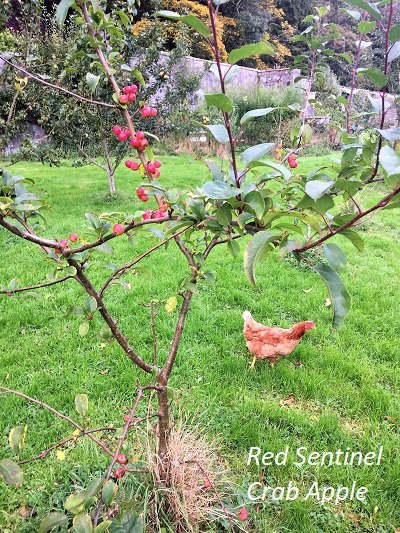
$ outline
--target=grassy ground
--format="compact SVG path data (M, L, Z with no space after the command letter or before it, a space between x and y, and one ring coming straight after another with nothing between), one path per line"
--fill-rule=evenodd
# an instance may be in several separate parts
M292 465L264 467L263 480L272 486L295 482L303 494L315 479L322 485L365 485L369 489L367 503L347 502L335 507L301 500L261 505L251 510L254 531L304 532L361 531L390 532L400 526L399 505L399 418L398 373L399 289L398 284L400 227L395 209L378 214L363 230L367 250L362 255L340 236L336 239L349 255L349 266L344 276L353 296L353 309L343 328L332 333L325 286L314 273L269 256L258 268L258 287L249 286L243 274L241 258L234 259L220 247L210 257L210 266L216 273L216 284L202 287L193 302L172 382L179 412L204 426L208 435L218 436L222 454L226 456L244 489L260 477L261 468L245 466L249 446L275 451L303 446L312 451L333 451L348 448L365 452L384 445L384 456L380 467L296 467ZM74 395L85 392L90 398L90 425L118 424L130 401L133 381L131 366L115 344L102 345L98 335L101 323L98 317L86 338L78 337L79 317L66 315L69 308L83 300L82 292L73 282L41 291L41 298L1 298L0 303L0 383L43 400L67 414L74 416ZM25 466L25 485L16 491L0 483L0 532L37 532L38 519L52 509L60 509L72 485L83 486L108 463L91 444L81 442L77 448L69 450L65 462L54 457ZM12 171L35 179L35 191L49 200L47 236L60 238L73 231L84 233L84 212L134 211L137 205L132 192L135 185L125 168L118 173L117 188L121 193L117 202L106 201L106 180L95 167L57 169L37 164L20 163ZM157 253L157 262L146 261L146 271L126 277L133 289L126 293L120 286L110 289L108 303L140 353L151 357L151 336L146 309L137 303L174 295L178 281L184 274L184 264L172 247ZM242 335L242 311L248 308L259 321L284 327L301 320L315 320L317 329L309 333L291 357L281 360L273 367L258 361L255 371L248 371L248 356ZM15 397L0 396L0 457L11 455L6 441L11 426L28 423L27 448L23 455L28 458L71 432L69 427L46 412ZM0 230L0 283L16 277L24 285L44 280L49 267L37 249ZM188 157L165 157L164 180L178 187L203 183L203 164ZM165 357L175 319L161 311L158 319L160 358ZM34 508L38 518L21 518L17 511L23 505ZM138 251L157 238L150 233L137 239ZM115 263L127 258L130 252L118 243ZM322 159L308 158L300 162L299 171L310 168ZM96 266L92 272L98 284L104 274ZM378 192L374 190L364 201L372 201Z

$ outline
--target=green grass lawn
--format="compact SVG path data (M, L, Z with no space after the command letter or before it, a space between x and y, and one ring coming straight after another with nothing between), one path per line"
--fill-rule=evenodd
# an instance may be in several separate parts
M249 286L243 273L242 259L229 256L221 246L210 255L210 268L216 272L216 284L202 286L194 299L171 383L176 400L176 413L205 427L206 434L216 438L240 485L246 490L250 482L259 480L261 468L245 466L249 446L275 451L303 446L312 451L332 451L349 448L366 452L384 446L382 465L360 467L264 466L263 481L274 486L293 481L303 491L317 479L321 485L364 485L369 488L367 503L351 502L321 507L317 502L268 502L251 508L254 531L305 532L362 531L391 532L400 525L399 401L398 388L399 297L400 231L397 209L381 212L362 228L367 250L361 255L345 238L336 238L348 255L350 264L343 277L353 297L353 308L342 329L332 332L330 310L325 304L327 290L319 277L309 269L298 268L271 255L258 266L258 287ZM40 299L24 297L0 298L0 383L40 399L75 418L74 395L85 392L90 398L90 426L121 425L121 418L131 401L137 373L115 343L104 345L98 335L102 322L97 316L86 338L78 337L80 317L68 315L68 308L83 301L84 296L78 285L71 281L63 285L42 290ZM118 201L106 200L107 180L96 167L53 167L21 162L11 172L35 179L32 189L48 201L46 236L60 238L75 230L81 236L85 230L84 212L124 211L133 212L139 207L134 192L137 181L125 167L117 173ZM25 466L25 484L19 489L9 488L0 479L0 532L36 532L40 518L51 510L62 510L63 502L73 486L82 487L109 462L94 446L81 440L77 448L68 450L65 462L54 457ZM185 275L185 263L172 245L155 253L156 261L144 260L144 271L126 277L133 287L129 292L116 285L108 292L107 303L139 353L151 360L152 341L147 309L139 305L153 298L164 299L175 294L178 281ZM242 334L242 312L247 308L259 322L286 327L297 321L314 320L318 328L308 333L291 357L280 359L273 369L265 362L257 362L255 371L248 370L249 358ZM28 458L71 433L70 427L49 413L16 397L0 395L0 457L10 456L7 437L11 426L28 423L27 446L22 455ZM24 286L44 280L50 268L36 247L0 230L0 284L16 277ZM186 156L165 157L162 182L179 187L199 185L208 178L202 163ZM113 262L123 262L158 241L156 236L143 231L132 249L119 240ZM158 319L160 360L167 354L175 319L161 310ZM323 162L323 158L304 158L298 167L301 172ZM37 514L33 519L21 518L17 511L23 505L33 508ZM98 285L104 277L104 270L96 265L91 273ZM374 189L361 199L367 204L378 198L379 190Z

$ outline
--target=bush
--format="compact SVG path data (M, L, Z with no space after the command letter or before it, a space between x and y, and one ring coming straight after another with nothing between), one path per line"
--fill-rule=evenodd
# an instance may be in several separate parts
M284 140L288 141L289 133L293 126L293 122L298 118L298 111L289 109L287 106L294 104L298 104L302 106L304 98L302 92L294 86L283 88L279 87L269 88L258 87L251 90L239 89L230 90L229 94L233 101L234 105L234 113L233 118L236 127L239 126L240 119L246 112L256 109L273 107L280 108L265 116L253 121L249 121L244 127L241 139L245 144L253 144L259 142L265 142L266 138L269 142Z

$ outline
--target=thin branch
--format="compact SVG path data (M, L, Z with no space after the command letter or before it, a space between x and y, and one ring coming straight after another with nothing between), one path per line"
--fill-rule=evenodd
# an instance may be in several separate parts
M76 269L76 277L84 288L88 295L92 296L96 301L98 309L100 313L110 329L114 337L125 353L137 366L148 373L153 373L153 366L147 363L139 357L139 356L130 345L128 340L120 330L117 323L113 318L105 305L103 300L99 293L95 289L91 282L85 274L81 265L76 261L68 257L67 262Z
M73 275L68 275L61 278L55 280L20 288L16 288L12 290L0 290L0 295L6 295L11 296L17 293L25 292L43 288L55 285L76 277Z
M72 419L45 403L41 401L31 397L21 392L1 386L0 387L0 391L18 396L19 396L48 410L58 417L66 421L77 429L83 433L87 430L80 425ZM115 455L108 449L108 448L105 444L92 435L87 433L87 436L94 442L106 453L111 456Z
M100 297L102 297L105 291L114 280L118 278L138 263L147 256L164 245L171 240L175 238L180 234L186 231L190 226L188 226L183 229L159 243L147 250L139 256L130 262L116 269L113 273L107 280L104 284L99 292Z
M294 250L292 251L295 252L300 253L318 246L327 240L347 229L351 227L359 220L371 213L377 210L386 206L396 195L400 193L400 187L397 188L376 204L367 210L362 212L357 215L352 219L345 224L333 230L316 241Z
M143 395L143 391L150 389L154 389L154 386L147 386L138 388L137 395L132 407L127 418L120 438L119 438L115 452L109 465L105 479L105 483L109 480L112 474L114 466L121 451L122 446L127 436L129 430L133 423L133 421L139 402ZM94 527L96 527L98 522L103 505L102 497L100 498L97 506L94 518ZM137 472L137 470L131 470L125 469L126 471L130 471ZM148 472L147 468L145 471L143 472Z
M78 435L66 438L39 453L39 454L29 459L18 461L19 465L27 464L34 461L41 460L48 456L53 450L60 448L71 442L76 442L79 438L83 437L88 434L99 432L104 432L108 431L111 432L115 432L117 428L111 427L104 427L102 428L97 428L89 430L85 430Z
M87 98L80 95L60 86L50 83L35 75L31 73L24 68L13 63L7 59L2 55L0 55L0 59L13 68L21 72L30 78L40 83L67 95L90 104L102 106L110 108L116 108L116 105Z

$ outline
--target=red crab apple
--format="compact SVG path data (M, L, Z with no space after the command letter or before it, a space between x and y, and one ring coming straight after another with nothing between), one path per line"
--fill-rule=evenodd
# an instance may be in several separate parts
M208 490L211 488L211 483L209 479L207 478L205 478L204 481L204 487L207 491Z
M129 101L129 96L126 94L120 94L119 97L119 102L122 104L127 104Z
M74 243L77 242L79 237L78 236L76 233L71 233L68 238L69 238L70 241Z
M126 470L124 468L120 467L121 468L116 469L113 473L114 476L118 479L122 478L126 473Z
M158 178L162 175L161 174L159 170L155 170L154 174L153 172L152 175L153 177L157 179Z
M157 169L154 163L149 162L146 167L148 172L153 173L157 170Z
M153 211L151 210L145 210L145 211L142 216L142 219L145 220L151 219Z
M145 139L145 134L144 132L139 130L140 131L135 132L137 133L135 134L138 139Z
M126 132L125 131L121 131L118 135L119 136L117 136L120 141L126 141L128 138L128 136Z
M63 240L59 241L59 244L63 247L67 247L68 245L68 241L65 239L61 239Z
M153 162L155 163L154 164L157 169L161 167L161 162L157 160Z
M113 233L118 236L123 234L125 229L123 225L117 223L116 225L115 223L112 229Z
M118 463L122 465L126 465L128 462L127 458L126 458L125 454L121 453L119 454L118 454L116 459Z
M239 519L242 521L246 521L248 517L249 512L248 512L247 508L243 507L244 508L241 508L238 514Z
M294 159L289 159L289 164L290 168L296 168L298 166L298 162Z
M141 146L141 140L136 136L130 140L130 142L131 146L137 148Z
M120 134L122 130L121 129L118 125L114 125L112 129L113 133L117 136Z

